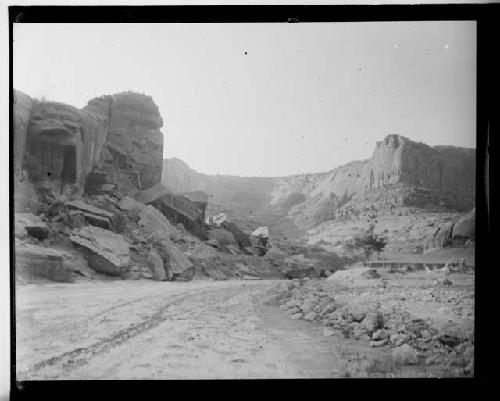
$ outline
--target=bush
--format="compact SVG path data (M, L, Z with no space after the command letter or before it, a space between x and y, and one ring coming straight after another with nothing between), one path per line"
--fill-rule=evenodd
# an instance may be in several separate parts
M384 248L387 244L387 240L381 236L373 234L373 232L369 232L371 233L356 236L349 242L346 244L346 248L352 251L361 249L364 253L366 259L367 258L376 251L378 255Z

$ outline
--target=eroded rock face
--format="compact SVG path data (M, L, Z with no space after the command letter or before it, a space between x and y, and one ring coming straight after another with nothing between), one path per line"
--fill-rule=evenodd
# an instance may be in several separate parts
M74 185L79 190L83 189L84 183L88 174L100 157L101 151L107 139L108 131L108 122L106 116L92 113L58 102L37 102L32 111L28 132L28 148L31 154L37 159L41 166L43 176L51 182L61 181L65 183Z
M232 210L236 213L229 218L242 226L244 219L260 223L269 224L272 235L277 228L276 216L284 216L299 229L308 229L330 220L369 219L376 220L377 211L412 207L433 211L464 211L474 207L475 191L475 150L448 146L431 146L413 141L400 135L390 135L378 142L371 158L363 161L354 161L327 172L274 178L217 176L205 175L192 170L183 162L177 159L164 160L163 184L174 193L198 190L205 191L210 194L208 209L212 212L219 210Z
M18 182L21 177L22 166L24 157L31 113L35 102L27 95L14 89L14 122L13 126L14 130L14 172L15 182Z
M112 182L116 182L121 190L128 193L135 189L143 190L152 187L160 182L163 162L163 135L160 130L163 124L158 108L151 97L131 92L125 92L111 96L109 110L109 134L99 167L111 178ZM106 112L108 97L91 100L86 108Z
M54 183L55 189L60 183L71 184L75 190L83 192L84 187L87 192L97 194L101 189L108 192L117 189L127 193L148 188L160 182L162 169L163 136L160 130L163 124L158 108L149 96L128 92L92 99L82 110L60 102L42 101L34 101L21 92L15 91L14 101L15 175L20 178L25 155L28 150L39 166L38 173L42 178Z

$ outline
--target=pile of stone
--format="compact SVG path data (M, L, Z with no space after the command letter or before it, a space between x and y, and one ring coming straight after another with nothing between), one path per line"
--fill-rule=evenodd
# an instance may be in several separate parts
M388 347L392 348L394 362L398 364L442 364L460 369L467 374L473 373L474 359L474 335L473 327L449 323L439 327L432 327L428 321L416 318L407 313L391 312L382 309L379 303L363 302L352 304L345 304L334 295L335 287L329 285L322 285L321 281L304 279L296 279L289 282L278 284L270 293L266 303L277 306L291 318L312 322L324 326L324 336L339 336L367 342L371 347Z

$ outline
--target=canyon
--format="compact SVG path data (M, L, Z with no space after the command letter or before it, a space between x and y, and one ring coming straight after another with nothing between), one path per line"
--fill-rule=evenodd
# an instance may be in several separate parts
M36 99L14 90L13 124L14 238L13 260L16 296L16 370L18 380L103 378L107 379L345 377L473 376L474 322L475 216L475 150L448 146L429 146L392 133L377 143L371 159L351 162L326 172L282 177L239 177L198 173L180 159L162 159L167 143L163 118L151 96L132 92L96 97L81 109L62 103ZM381 247L370 253L352 249L355 238L378 240ZM463 260L459 272L452 258ZM349 356L363 354L359 364Z

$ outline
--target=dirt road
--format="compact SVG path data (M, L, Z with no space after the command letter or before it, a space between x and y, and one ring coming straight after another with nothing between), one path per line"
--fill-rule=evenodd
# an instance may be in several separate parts
M16 294L17 313L16 326L16 364L17 380L69 379L201 379L224 378L294 378L335 377L340 376L348 340L335 337L323 337L321 328L310 323L289 319L275 307L265 305L262 301L266 290L276 282L270 281L201 281L188 283L115 281L61 284L30 285L18 287ZM366 347L362 352L372 353L380 351ZM361 350L358 342L355 349Z

